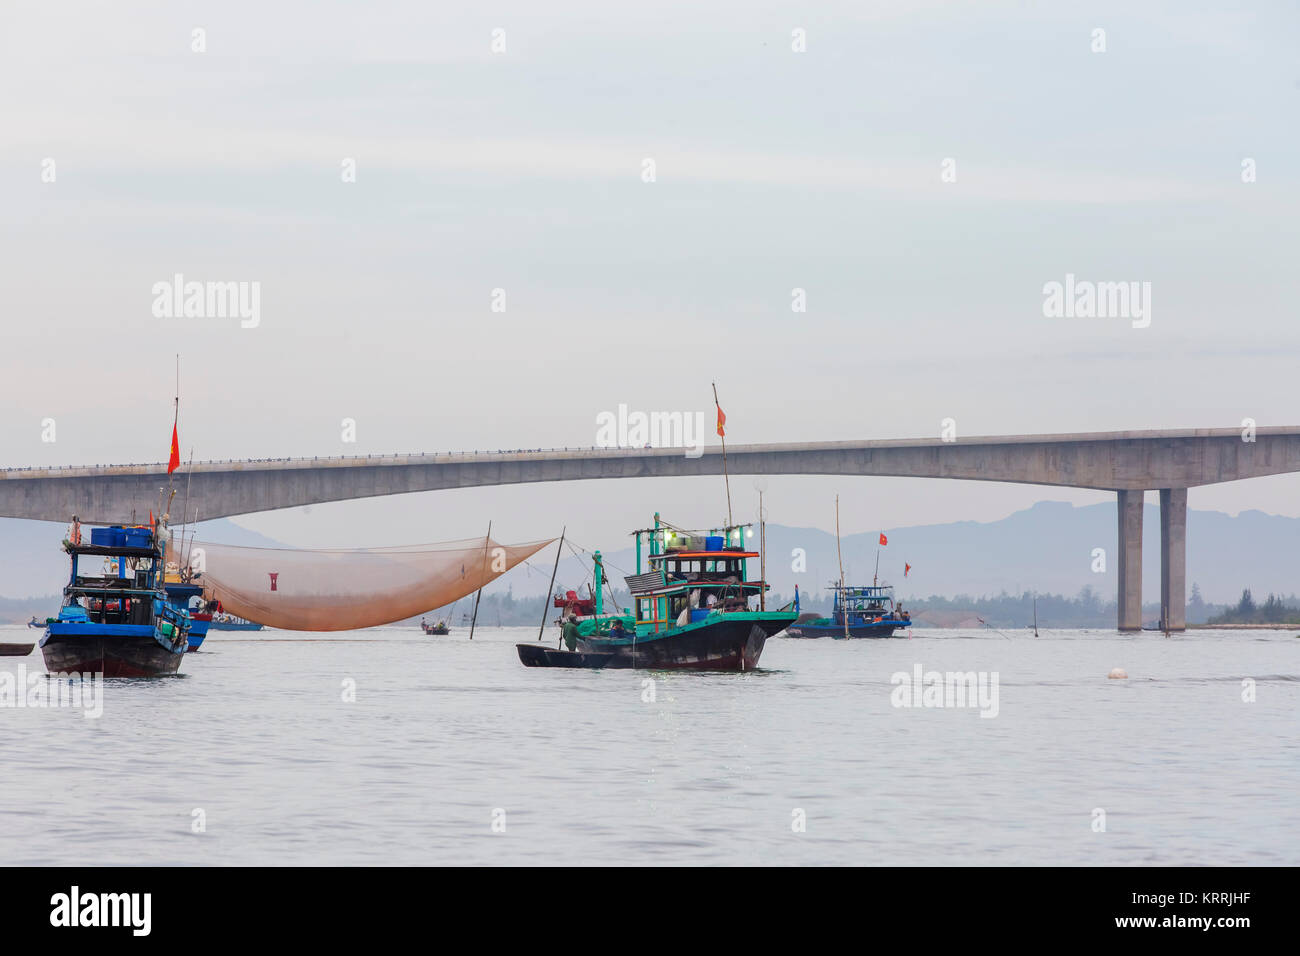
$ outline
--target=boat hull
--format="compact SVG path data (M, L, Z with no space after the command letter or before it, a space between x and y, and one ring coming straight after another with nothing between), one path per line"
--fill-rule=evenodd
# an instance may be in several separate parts
M50 635L42 643L42 652L47 670L51 673L97 673L107 678L168 676L177 673L185 652L172 650L162 646L151 636L115 636L107 637L85 636L66 637Z
M210 630L239 631L262 631L263 625L259 623L246 622L241 624L221 623L214 620L210 624Z
M701 623L624 641L578 637L577 646L584 653L616 656L620 661L612 666L674 670L748 671L756 668L768 637L782 630L792 622L792 616L746 613L731 615L716 615Z
M0 656L23 657L31 653L35 646L35 642L28 643L0 643Z
M843 625L817 625L805 623L793 625L786 630L783 636L794 638L808 638L829 637L835 639L845 639L845 629ZM875 623L866 625L849 625L848 638L887 638L895 636L896 631L903 630L910 626L905 622L894 622Z
M517 651L523 666L584 669L629 668L633 665L630 659L621 655L602 653L572 652L549 648L539 644L517 644Z

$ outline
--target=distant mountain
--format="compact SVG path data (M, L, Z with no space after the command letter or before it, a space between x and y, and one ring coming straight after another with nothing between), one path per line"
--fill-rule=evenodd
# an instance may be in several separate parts
M878 532L845 536L842 543L846 579L851 583L871 583L878 551L880 581L895 585L901 598L1035 592L1074 596L1087 586L1109 602L1116 592L1116 505L1112 502L1080 507L1047 500L997 521L953 523L885 529L889 545L878 549ZM1218 512L1188 512L1188 588L1197 583L1206 602L1235 604L1246 586L1261 600L1270 592L1289 595L1300 591L1300 519L1247 511L1234 517ZM67 526L55 523L0 518L0 595L15 597L56 594L65 581L67 559L58 547ZM838 575L835 535L820 530L769 525L767 529L767 575L776 592L789 597L797 584L811 602ZM491 586L487 592L542 596L549 582L554 552L547 549ZM1148 604L1159 599L1159 507L1150 503L1144 511L1144 598ZM224 519L200 523L197 536L213 542L265 547L288 547ZM566 544L556 580L557 589L582 589L590 579L590 554L574 555ZM614 587L623 588L623 576L635 571L635 552L625 546L603 554ZM1104 550L1105 571L1094 572L1094 548ZM904 562L914 566L904 579Z
M889 544L878 548L879 532L844 536L842 546L846 582L860 584L872 582L879 552L879 581L895 585L899 597L1018 594L1028 591L1074 596L1087 586L1110 602L1117 591L1116 506L1114 502L1078 507L1064 502L1044 501L995 522L973 521L884 529ZM1269 592L1287 595L1300 592L1300 519L1249 511L1234 517L1220 512L1189 511L1187 535L1187 587L1198 584L1205 602L1234 604L1247 586L1261 599ZM775 591L790 596L797 584L805 595L814 596L839 577L835 535L822 530L767 525L767 576ZM1147 602L1159 603L1159 507L1151 503L1144 509L1144 596ZM566 554L556 582L571 588L590 579L588 554L581 561ZM623 574L635 570L634 550L623 548L603 554L607 569L621 588ZM535 589L531 573L527 584L513 577L516 594ZM546 565L539 590L544 589L551 562L542 553L533 562ZM1094 572L1094 548L1104 551L1104 571ZM905 579L904 563L913 565Z

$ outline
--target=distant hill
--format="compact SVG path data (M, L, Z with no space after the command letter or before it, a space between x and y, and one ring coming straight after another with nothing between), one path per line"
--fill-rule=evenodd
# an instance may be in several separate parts
M1087 586L1107 601L1114 601L1117 589L1116 507L1114 502L1078 507L1062 502L1044 501L995 522L972 521L885 529L888 545L878 549L878 532L844 536L842 543L845 577L849 583L871 583L878 553L880 581L894 585L900 597L1019 594L1027 591L1075 596ZM1287 595L1300 592L1300 519L1249 511L1234 517L1220 512L1188 512L1187 587L1198 584L1205 602L1234 605L1248 586L1260 597L1270 592ZM804 595L816 595L839 576L834 533L770 524L767 528L767 576L776 591L789 596L797 583ZM1144 510L1144 597L1148 603L1159 603L1159 507L1149 503ZM603 554L617 586L635 567L634 550L625 547ZM589 555L581 562L567 555L560 563L558 581L569 586L589 580ZM1094 548L1105 550L1105 572L1094 573ZM514 577L515 593L533 590L531 574L527 584ZM550 558L544 553L534 559L549 576ZM913 565L904 579L904 563Z
M895 585L900 597L909 602L931 597L1018 595L1028 592L1074 596L1089 587L1104 602L1113 602L1116 590L1116 510L1114 502L1078 507L1062 502L1043 501L998 521L953 523L885 529L889 545L879 549L880 581ZM1247 586L1261 599L1267 594L1291 595L1300 592L1300 519L1247 511L1234 517L1218 512L1188 512L1188 589L1196 582L1206 603L1235 604ZM65 524L0 518L0 594L12 598L55 594L63 585L67 560L59 548ZM821 530L772 525L767 527L767 575L776 592L788 598L797 583L808 604L817 605L827 583L838 578L835 536ZM549 581L554 551L540 553L487 589L487 594L509 594L542 596ZM850 583L870 583L876 566L878 532L843 537L845 576ZM1144 605L1157 601L1159 585L1159 514L1157 505L1147 504L1144 514ZM224 519L199 524L199 536L215 542L264 547L289 547ZM574 556L566 545L557 576L557 589L580 589L590 580L590 554ZM624 546L603 554L615 587L623 589L623 575L635 571L634 549ZM1105 550L1105 572L1093 573L1094 548ZM14 602L0 602L0 618L19 619L4 609ZM914 567L904 579L905 561ZM947 616L961 616L960 607Z

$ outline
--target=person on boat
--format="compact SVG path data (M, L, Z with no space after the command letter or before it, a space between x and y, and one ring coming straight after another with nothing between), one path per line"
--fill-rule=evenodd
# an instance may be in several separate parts
M616 640L626 639L628 635L620 618L616 618L611 625L609 631L609 638Z
M578 628L576 615L570 614L565 621L562 630L562 635L567 648L571 652L576 651L577 644Z

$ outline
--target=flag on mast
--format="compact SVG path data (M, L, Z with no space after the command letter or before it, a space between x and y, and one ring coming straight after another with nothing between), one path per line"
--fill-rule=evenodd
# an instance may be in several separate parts
M726 418L725 414L715 400L715 406L717 409L717 434L721 437L725 437L725 431L724 427L726 422Z
M180 455L178 442L177 421L174 419L173 432L171 440L171 447L167 470L169 475L179 467L180 463Z
M879 536L879 546L885 546L888 544L888 540L885 534L882 531Z
M905 579L909 573L912 566L908 563L905 562L905 568L904 573Z

